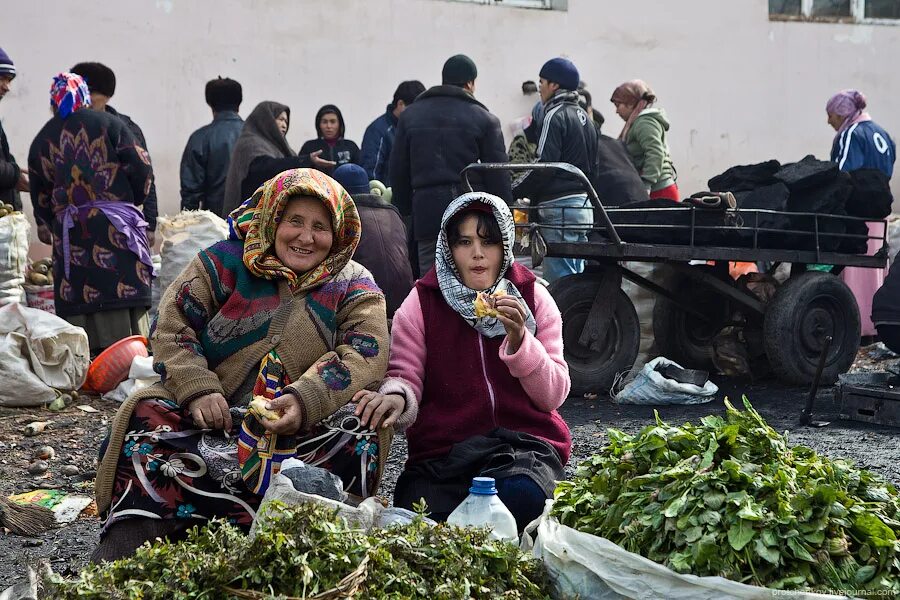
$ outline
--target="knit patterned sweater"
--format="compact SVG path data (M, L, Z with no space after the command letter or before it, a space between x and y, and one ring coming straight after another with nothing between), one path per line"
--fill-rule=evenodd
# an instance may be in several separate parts
M154 397L172 400L184 407L192 400L211 393L220 393L228 400L253 372L257 370L263 357L276 347L292 384L284 389L300 398L306 430L334 413L363 388L377 389L386 371L389 353L385 298L366 269L353 261L319 287L292 295L286 280L268 280L253 276L242 262L243 242L221 241L200 253L163 294L156 324L151 334L155 370L161 375L162 382L138 392L123 403L113 420L108 448L102 458L95 485L98 508L103 513L109 505L117 460L132 412L141 399ZM379 463L385 464L390 442L378 444L385 455Z

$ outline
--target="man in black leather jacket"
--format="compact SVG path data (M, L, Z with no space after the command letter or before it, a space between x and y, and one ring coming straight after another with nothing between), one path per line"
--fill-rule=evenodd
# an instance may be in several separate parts
M219 77L206 83L205 98L213 113L213 121L193 132L187 143L182 156L180 171L182 210L208 210L221 217L228 216L223 214L225 182L233 149L243 126L243 121L238 113L242 98L242 88L240 83L231 79Z
M595 181L598 140L596 128L586 112L579 104L578 88L579 74L574 64L567 59L556 58L545 63L540 72L539 89L544 106L544 116L538 141L537 162L562 162L569 163L581 169L590 181ZM538 206L538 218L545 227L542 233L547 242L586 242L588 229L593 222L593 214L585 189L578 179L560 171L532 171L512 188L515 198L529 198L533 206ZM546 258L543 264L543 276L548 282L583 271L584 260L567 258ZM552 226L567 226L584 224L585 230L553 229Z

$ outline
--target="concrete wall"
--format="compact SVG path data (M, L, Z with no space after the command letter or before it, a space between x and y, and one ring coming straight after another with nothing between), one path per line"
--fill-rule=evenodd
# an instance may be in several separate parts
M651 83L671 120L670 144L684 193L704 189L706 179L732 165L769 159L795 160L808 153L827 158L833 134L825 121L824 105L831 92L854 86L866 92L874 118L890 131L900 132L900 83L890 62L900 55L900 27L886 26L769 22L766 0L569 0L568 11L543 11L438 0L100 0L80 3L47 0L5 3L1 44L20 70L12 91L0 104L0 115L16 156L24 163L31 139L49 115L47 91L52 74L82 60L102 61L116 70L119 86L111 104L140 123L146 135L157 175L161 214L177 212L179 201L178 165L187 136L211 117L202 97L205 81L220 74L238 79L244 86L244 116L262 99L278 100L291 106L293 119L288 137L294 149L314 135L313 117L320 104L337 103L345 113L348 137L360 142L366 125L382 112L399 80L417 78L428 86L439 83L441 65L449 55L463 51L473 57L479 67L476 96L507 124L527 113L535 99L521 96L521 81L535 78L544 59L565 54L575 62L607 121L606 132L615 135L622 125L608 101L612 89L624 80L639 77Z

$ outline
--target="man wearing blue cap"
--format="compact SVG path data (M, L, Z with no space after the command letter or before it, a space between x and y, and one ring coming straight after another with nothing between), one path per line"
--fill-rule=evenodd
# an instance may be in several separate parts
M10 204L17 210L22 211L22 204L18 192L29 192L29 181L27 171L19 167L11 153L5 132L0 123L0 201ZM13 62L4 50L0 47L0 101L10 91L12 82L16 75L16 70Z
M566 58L554 58L545 63L540 71L539 90L544 107L544 116L538 140L537 162L563 162L572 164L582 170L589 180L593 181L597 167L597 132L586 111L579 105L578 86L580 79L576 66ZM538 206L538 216L542 225L555 226L585 225L585 229L542 229L543 236L547 242L572 242L587 241L587 233L593 222L593 211L581 182L565 173L550 171L531 171L513 187L513 195L517 198L529 198L533 206ZM584 260L567 258L546 258L543 263L543 277L550 283L562 277L581 272L584 267Z

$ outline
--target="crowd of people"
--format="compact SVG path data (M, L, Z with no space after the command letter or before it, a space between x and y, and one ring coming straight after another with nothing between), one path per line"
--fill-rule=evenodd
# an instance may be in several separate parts
M385 111L366 130L361 148L347 138L340 108L325 104L314 117L318 136L295 152L286 141L292 111L281 102L263 101L242 121L240 83L219 77L205 86L214 120L189 136L181 164L182 208L209 210L228 218L229 238L201 251L163 295L153 328L146 323L153 269L149 251L155 226L156 201L150 156L140 127L108 104L115 91L115 74L101 63L81 63L54 77L50 97L53 115L33 140L26 170L16 165L0 129L0 197L18 200L18 192L30 192L40 240L53 246L57 314L86 329L94 351L132 333L149 334L159 382L132 395L119 409L102 449L95 490L104 525L96 560L125 556L148 539L180 536L199 519L221 517L247 527L281 462L292 456L339 475L348 494L361 499L376 492L395 432L405 431L410 451L394 495L395 505L408 508L424 497L434 518L444 519L465 496L472 476L489 475L521 528L539 514L564 470L573 441L558 411L571 390L559 311L548 290L512 256L515 237L511 201L527 197L544 225L590 225L588 201L585 190L566 174L535 170L513 177L499 170L473 177L475 192L461 189L460 171L473 162L567 162L583 170L609 205L643 199L680 200L667 140L668 122L651 89L640 80L625 82L610 97L624 126L617 139L601 134L602 119L571 61L555 57L541 67L533 115L507 151L498 119L475 98L477 69L471 58L457 54L443 64L442 84L427 89L418 81L401 82ZM829 121L838 130L833 157L843 170L874 162L892 171L895 145L864 113L865 102L859 94L842 94L828 106ZM548 258L542 275L550 281L581 271L579 260ZM16 75L12 60L0 49L0 98ZM577 227L546 232L548 239L584 240L585 232ZM393 204L370 192L373 178L392 186ZM249 408L260 397L274 417ZM487 316L475 307L488 300Z

